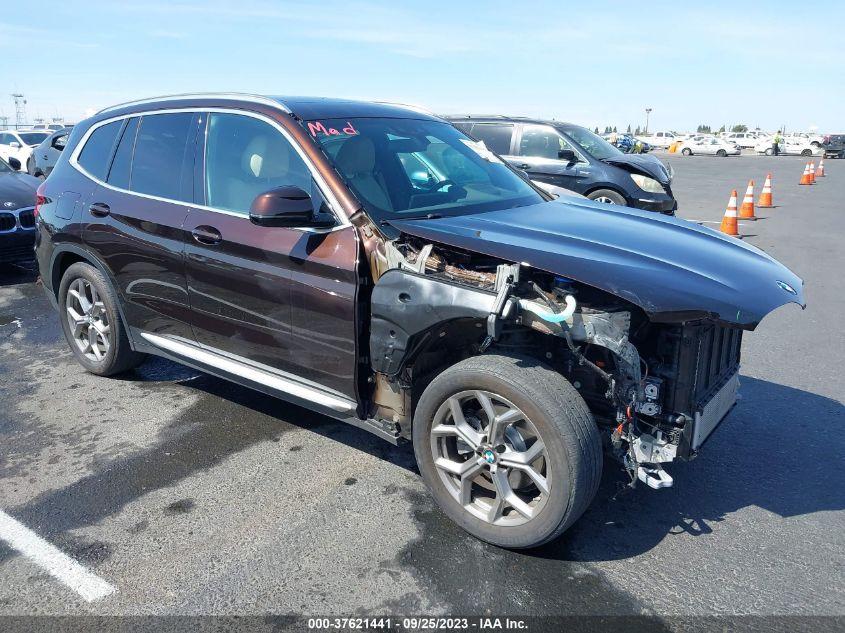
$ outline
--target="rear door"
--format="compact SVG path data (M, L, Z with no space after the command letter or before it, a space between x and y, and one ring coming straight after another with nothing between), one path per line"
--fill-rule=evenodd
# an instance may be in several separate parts
M557 130L548 125L522 124L519 131L516 166L526 171L532 179L579 192L584 190L583 181L588 175L586 170L590 163L584 159L574 145L562 136ZM561 159L558 154L562 150L572 150L578 159L573 162Z
M256 196L275 187L294 185L309 192L316 209L329 210L327 200L302 155L278 125L262 117L229 112L209 112L195 182L196 196L203 204L192 206L185 222L187 279L195 338L202 347L240 365L291 380L354 400L356 359L355 304L357 285L357 239L350 225L320 230L258 226L249 221L249 207Z
M187 338L193 338L188 319L188 305L183 255L183 224L192 195L192 183L197 114L189 112L173 113L147 113L104 124L93 131L76 159L78 165L99 184L92 197L83 201L83 241L104 262L116 281L128 326L136 331Z

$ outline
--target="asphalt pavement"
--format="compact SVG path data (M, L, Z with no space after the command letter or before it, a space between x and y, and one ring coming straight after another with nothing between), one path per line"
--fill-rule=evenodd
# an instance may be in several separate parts
M297 614L320 615L459 614L845 615L845 488L842 474L845 463L845 337L842 324L845 311L845 161L826 161L827 176L811 187L798 187L804 158L662 156L673 165L680 217L718 225L732 188L742 195L749 179L755 179L758 195L767 172L773 174L775 209L759 210L760 220L740 223L744 239L774 255L806 281L807 310L791 304L776 311L744 338L741 401L695 461L669 466L676 486L659 492L644 487L613 497L625 476L615 463L607 460L600 492L583 518L559 540L536 551L510 552L477 541L452 524L434 505L418 475L410 447L394 447L365 432L167 361L152 359L125 377L105 379L86 374L74 361L32 268L5 267L0 277L0 510L114 588L91 603L0 540L0 615Z

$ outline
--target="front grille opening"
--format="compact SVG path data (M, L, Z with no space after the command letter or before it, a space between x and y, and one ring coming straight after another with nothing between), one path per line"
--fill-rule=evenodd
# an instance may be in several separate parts
M20 225L24 228L35 228L35 216L33 210L26 210L19 213Z
M13 230L16 226L16 220L14 215L10 213L0 213L0 231L8 231Z

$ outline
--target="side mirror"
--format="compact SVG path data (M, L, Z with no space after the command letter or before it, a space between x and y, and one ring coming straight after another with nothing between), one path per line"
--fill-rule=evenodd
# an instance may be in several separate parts
M570 149L561 149L558 153L559 158L568 162L569 163L573 163L577 161L576 155L574 151Z
M334 220L326 214L325 218L317 216L314 210L312 200L309 194L301 188L294 186L283 186L269 190L258 195L252 202L249 215L251 222L259 226L272 227L326 227L334 225Z
M21 145L19 142L15 141L11 141L8 145L12 148L18 149L22 146Z
M55 149L61 152L65 147L67 142L66 137L58 137L52 141L51 146Z
M14 157L10 157L7 161L9 165L12 169L19 172L22 166L21 163L18 159Z

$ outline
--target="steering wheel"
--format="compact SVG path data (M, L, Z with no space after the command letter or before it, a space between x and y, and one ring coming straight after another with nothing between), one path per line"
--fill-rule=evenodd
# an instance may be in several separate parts
M427 189L428 192L434 192L439 190L448 185L456 185L453 180L449 179L444 180L440 181L428 186Z

